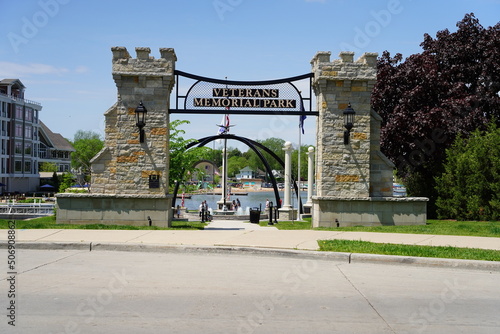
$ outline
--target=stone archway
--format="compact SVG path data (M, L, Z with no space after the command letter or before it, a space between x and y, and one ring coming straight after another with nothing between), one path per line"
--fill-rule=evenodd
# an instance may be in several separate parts
M174 108L170 108L170 94L180 75L189 76L199 81L184 97L184 112L225 114L230 107L230 114L248 114L258 108L263 115L317 116L316 181L317 194L312 199L313 226L355 225L426 224L426 198L392 198L392 164L380 151L380 116L370 107L370 96L376 80L377 53L366 53L354 62L354 52L341 52L339 60L330 60L331 52L318 52L311 61L312 73L292 78L259 82L244 82L210 79L208 86L199 85L200 77L175 70L176 55L173 49L161 47L159 60L151 57L149 48L136 48L137 58L132 58L125 47L113 47L112 74L118 90L118 101L106 112L105 147L92 161L92 194L58 194L57 199L57 223L90 223L97 220L107 224L117 224L170 226L171 220L172 195L168 193L169 165L169 114L179 110L178 93ZM290 80L310 78L309 92L314 88L318 111L305 111L301 93ZM349 103L356 112L350 143L344 144L343 112ZM144 143L140 140L135 118L136 106L142 101L148 112ZM190 92L197 92L198 96L188 99ZM281 84L283 88L271 88ZM308 99L311 106L311 92ZM210 141L209 136L202 141ZM258 85L272 86L263 88Z

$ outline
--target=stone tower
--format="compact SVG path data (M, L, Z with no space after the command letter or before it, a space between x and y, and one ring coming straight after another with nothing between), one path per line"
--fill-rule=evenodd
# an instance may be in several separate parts
M156 194L166 194L168 190L168 175L169 157L168 152L169 96L174 84L174 69L176 58L173 49L160 49L161 58L157 59L150 57L150 48L136 48L137 58L131 58L125 47L112 47L113 61L112 75L118 90L117 103L106 112L105 147L92 161L92 192L97 193ZM142 101L147 110L144 143L139 142L139 132L135 119L135 109Z
M117 102L105 114L105 146L92 160L91 194L61 194L58 198L59 211L57 216L58 222L82 223L98 220L106 224L149 225L170 226L172 196L168 194L169 168L169 110L170 94L174 84L174 73L176 58L174 50L169 48L160 48L160 58L151 57L149 48L136 48L137 58L132 58L125 47L112 47L112 75L117 87ZM136 125L135 111L141 101L147 110L144 131L144 141L140 142L139 129Z
M393 170L394 166L391 161L380 152L380 128L381 118L371 107L370 102L372 90L376 82L376 71L377 53L366 53L354 62L354 52L341 52L339 60L330 61L331 52L318 52L311 61L314 78L313 87L315 92L319 114L317 124L316 186L317 194L313 198L313 227L324 226L369 225L392 224L418 224L425 223L426 198L392 198ZM344 144L344 111L350 104L355 111L354 126L351 130L349 144Z

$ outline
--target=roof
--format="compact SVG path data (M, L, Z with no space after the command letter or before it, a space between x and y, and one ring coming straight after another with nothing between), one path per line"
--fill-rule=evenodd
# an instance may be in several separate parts
M1 86L2 85L12 85L16 83L18 83L21 87L26 88L19 79L4 79L0 81Z
M55 149L63 151L75 151L74 147L73 147L69 141L64 138L61 134L52 132L41 120L40 123L40 128L46 138Z
M253 169L248 166L246 166L246 167L240 170L240 172L244 172L249 171L253 172Z

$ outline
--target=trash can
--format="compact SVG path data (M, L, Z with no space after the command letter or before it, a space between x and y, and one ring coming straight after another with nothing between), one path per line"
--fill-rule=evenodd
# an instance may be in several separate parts
M260 216L260 209L255 207L255 208L250 209L250 223L254 223L259 224Z

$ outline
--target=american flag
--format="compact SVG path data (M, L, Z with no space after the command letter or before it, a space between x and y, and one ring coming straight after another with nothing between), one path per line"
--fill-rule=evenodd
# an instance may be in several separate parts
M229 115L227 114L225 114L222 119L220 124L221 126L219 127L218 134L221 134L229 132L230 122ZM225 108L228 109L230 108Z

